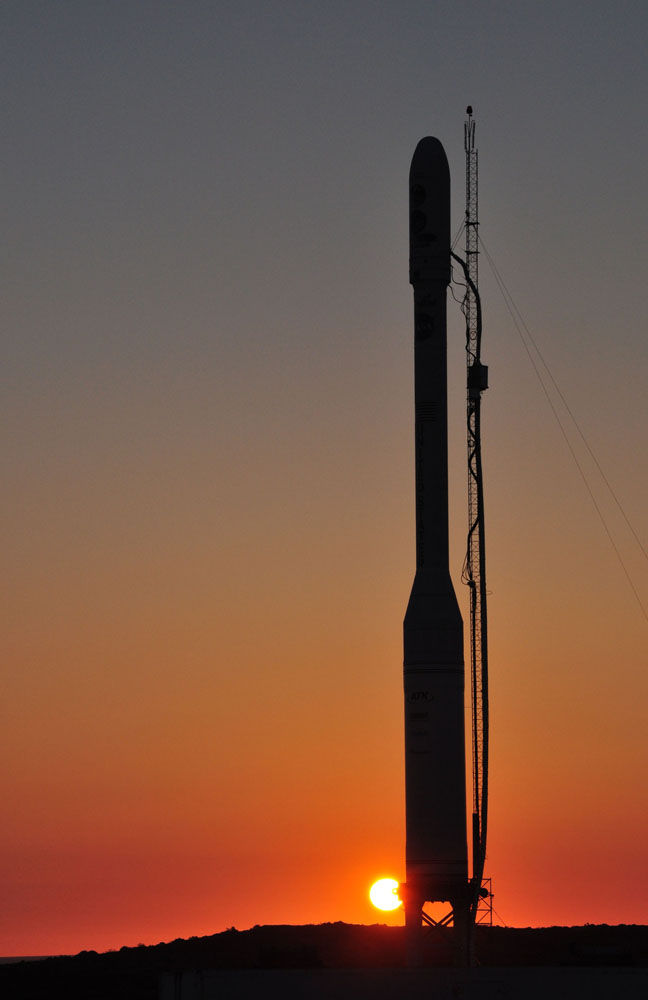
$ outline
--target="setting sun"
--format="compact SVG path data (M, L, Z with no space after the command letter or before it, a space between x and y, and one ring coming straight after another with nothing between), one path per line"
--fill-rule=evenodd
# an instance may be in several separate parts
M397 893L398 889L398 882L390 878L384 878L375 882L372 886L369 893L371 901L375 907L388 911L393 910L401 905L401 901L398 897Z

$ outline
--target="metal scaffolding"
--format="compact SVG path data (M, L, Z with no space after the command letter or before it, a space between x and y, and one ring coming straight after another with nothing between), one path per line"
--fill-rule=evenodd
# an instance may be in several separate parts
M472 918L476 921L482 895L482 885L486 848L488 791L488 665L484 503L481 449L481 394L488 386L488 370L481 362L481 306L478 289L478 154L475 144L475 125L469 105L464 130L466 165L465 273L467 287L462 307L466 322L467 383L468 525L467 550L462 576L470 591L470 645L471 667L473 797L472 834Z

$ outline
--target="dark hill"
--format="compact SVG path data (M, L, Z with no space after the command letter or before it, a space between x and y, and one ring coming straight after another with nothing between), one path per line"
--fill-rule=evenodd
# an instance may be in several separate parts
M320 925L292 926L258 926L246 931L229 930L214 935L98 954L84 951L78 955L0 966L0 995L9 1000L42 1000L61 996L69 1000L104 1000L115 997L125 1000L156 1000L159 973L194 969L316 969L391 968L403 966L404 929L399 927L350 925L339 922ZM635 925L590 925L570 928L478 928L477 949L479 963L484 966L648 966L648 927ZM449 965L449 935L436 930L429 932L427 962L431 965Z

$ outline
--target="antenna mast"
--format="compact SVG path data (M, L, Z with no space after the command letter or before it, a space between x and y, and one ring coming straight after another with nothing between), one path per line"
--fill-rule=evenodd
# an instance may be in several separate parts
M481 394L488 386L488 368L481 363L481 307L478 289L478 152L475 146L475 123L472 117L472 107L468 105L464 131L466 162L465 273L467 285L463 306L466 323L467 381L468 527L467 550L462 576L470 591L470 622L473 784L472 844L473 855L471 916L474 923L482 893L482 884L486 847L488 791L488 738L489 734L488 695L487 600L485 557L485 537L480 418Z

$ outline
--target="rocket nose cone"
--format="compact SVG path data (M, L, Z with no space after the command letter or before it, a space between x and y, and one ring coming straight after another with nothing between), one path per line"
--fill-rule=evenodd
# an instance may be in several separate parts
M431 171L435 172L441 170L449 177L449 172L448 163L444 148L439 139L430 135L421 139L417 145L412 160L410 173L417 171L421 171L427 173Z
M436 137L425 137L418 142L412 159L409 177L410 193L409 197L410 219L410 253L418 255L424 250L435 257L447 255L449 268L450 232L450 177L448 161L442 143Z
M445 151L440 141L434 137L425 137L419 141L413 156L410 169L410 188L417 183L423 185L435 191L437 198L447 198L449 203L450 178L449 167ZM413 192L410 190L410 198Z

